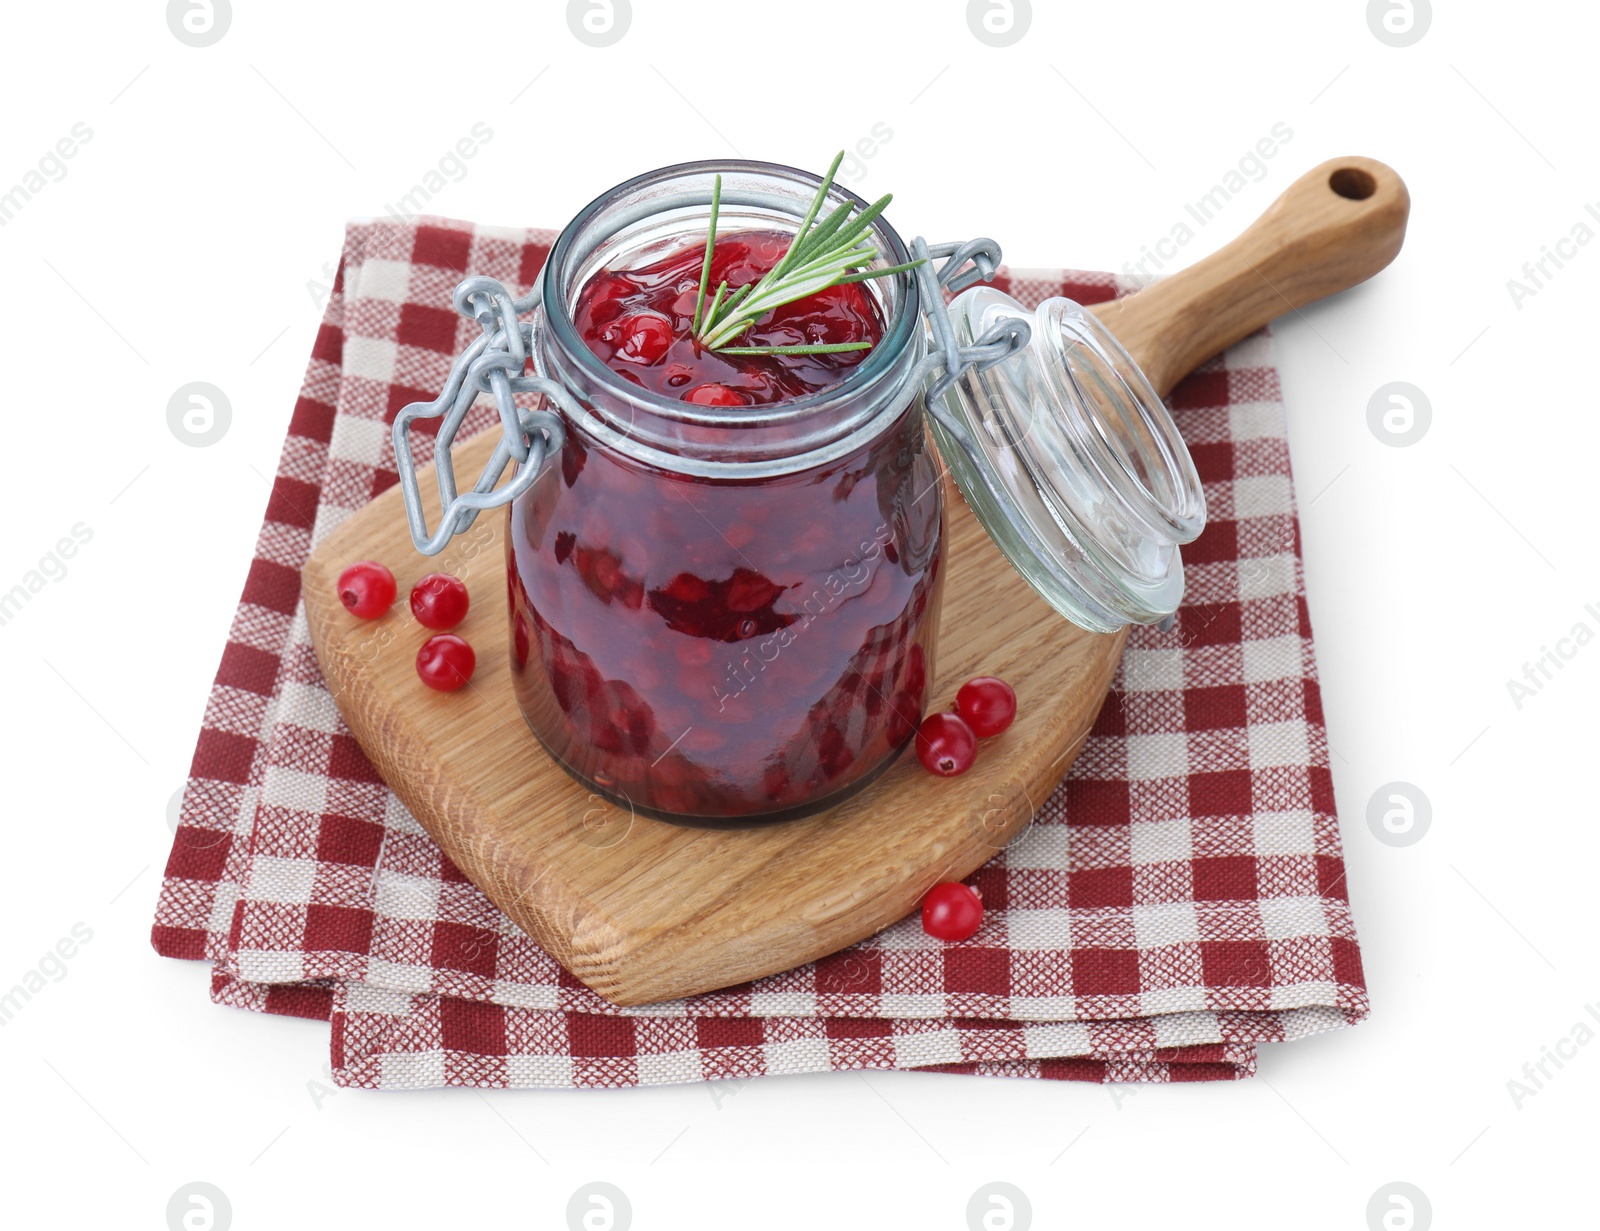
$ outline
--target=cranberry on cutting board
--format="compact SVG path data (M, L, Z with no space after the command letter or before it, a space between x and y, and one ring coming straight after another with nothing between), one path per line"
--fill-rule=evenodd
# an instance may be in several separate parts
M386 613L394 602L397 591L397 584L391 571L384 565L371 561L358 561L345 568L339 576L337 586L341 602L352 614L361 619L374 619Z
M443 692L455 691L468 683L475 669L476 661L475 653L469 643L454 634L442 633L429 638L419 649L416 660L417 672L423 683L433 689Z
M964 683L957 694L956 711L980 739L997 735L1009 728L1016 715L1017 703L1015 693L1009 685L996 677L977 677Z
M410 608L416 620L426 628L438 631L447 631L460 624L468 612L470 601L466 585L458 578L450 574L436 573L425 576L414 585L409 598Z
M958 714L939 712L927 716L918 729L916 740L916 750L919 760L929 772L945 777L954 777L966 772L973 765L976 755L976 737L966 722Z

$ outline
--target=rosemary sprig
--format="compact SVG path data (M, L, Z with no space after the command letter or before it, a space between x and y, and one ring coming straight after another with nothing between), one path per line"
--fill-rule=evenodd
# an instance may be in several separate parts
M821 221L817 221L845 152L839 151L787 250L777 264L757 281L727 295L727 281L722 281L706 303L721 195L721 176L715 179L710 220L692 332L703 346L730 355L793 355L834 353L870 349L872 342L736 347L728 345L756 324L767 312L843 283L864 281L910 270L923 262L915 261L877 269L866 268L881 255L869 237L869 228L893 199L889 193L858 214L852 201L841 204Z
M705 296L705 286L710 274L713 256L713 249L719 211L722 181L719 173L715 178L709 225L708 238L699 283L692 329L697 338L700 334Z
M721 347L716 353L724 355L797 355L840 352L870 349L873 343L865 341L860 342L832 344L805 344L741 347Z

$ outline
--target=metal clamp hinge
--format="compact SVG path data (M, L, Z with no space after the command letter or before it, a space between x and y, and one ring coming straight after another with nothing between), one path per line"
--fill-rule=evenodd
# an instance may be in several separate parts
M518 319L539 306L539 290L517 301L497 279L476 276L460 283L452 299L458 312L477 321L483 333L456 359L443 390L434 401L407 404L396 417L391 435L413 544L424 555L437 555L454 535L470 527L480 512L511 503L536 480L545 460L559 452L565 436L562 418L551 411L520 409L513 400L516 394L539 394L564 411L575 413L579 407L561 385L547 378L524 374L532 344L532 326ZM457 494L451 450L455 437L479 393L493 395L502 423L502 439L471 491ZM439 526L429 534L409 434L413 422L445 415L437 433L434 459L441 511ZM513 459L520 466L514 479L503 487L495 487Z

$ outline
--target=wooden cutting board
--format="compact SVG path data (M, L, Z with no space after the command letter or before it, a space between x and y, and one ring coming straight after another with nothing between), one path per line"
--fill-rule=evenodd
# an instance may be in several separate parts
M948 497L948 570L930 705L948 705L961 681L979 674L999 675L1015 686L1020 710L1011 730L984 745L975 767L960 779L935 779L908 754L863 793L813 818L753 829L696 830L634 816L587 792L548 759L522 720L511 687L504 588L504 513L487 515L434 559L412 548L398 488L386 493L327 536L304 567L303 590L315 651L343 717L387 782L460 869L574 975L616 1004L637 1005L672 999L787 970L856 942L912 912L930 885L968 876L1021 831L1071 766L1104 700L1126 637L1083 632L1052 611L1005 561L952 487ZM1163 394L1199 363L1289 310L1368 278L1391 261L1403 241L1409 197L1397 174L1379 162L1348 157L1319 167L1295 183L1246 235L1191 269L1136 295L1096 308ZM336 578L347 562L377 559L392 569L404 592L423 573L447 570L467 581L475 605L459 631L479 652L473 685L455 694L432 693L414 675L414 655L425 634L402 605L378 622L350 617L336 596ZM492 449L498 429L457 446L457 473L476 474Z

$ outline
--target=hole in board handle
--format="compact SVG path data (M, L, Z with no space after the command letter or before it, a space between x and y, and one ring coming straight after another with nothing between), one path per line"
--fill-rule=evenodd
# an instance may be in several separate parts
M1365 170L1353 167L1337 168L1330 176L1329 185L1333 192L1343 198L1355 201L1366 200L1375 193L1377 186L1375 178Z

